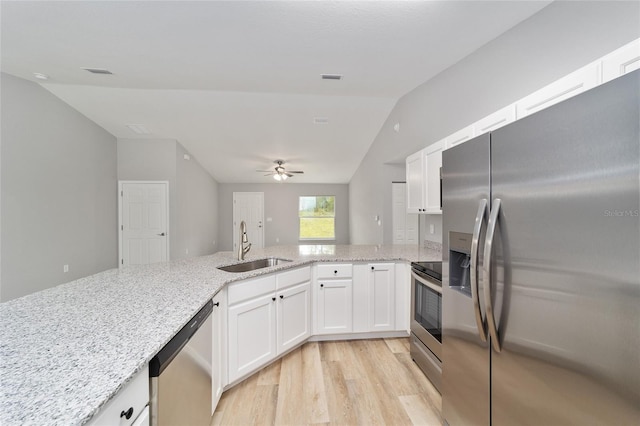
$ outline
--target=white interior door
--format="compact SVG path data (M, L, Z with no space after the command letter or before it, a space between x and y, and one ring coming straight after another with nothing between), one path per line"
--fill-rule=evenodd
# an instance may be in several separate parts
M418 214L407 213L407 204L406 183L402 182L392 182L392 216L393 238L393 244L418 244Z
M169 246L168 237L169 233L168 202L168 182L120 182L120 207L119 211L120 231L120 266L146 264L167 261L169 257Z
M238 251L239 233L239 228L241 221L245 220L247 227L247 235L249 243L256 248L264 248L264 192L233 192L233 222L232 237L234 252Z

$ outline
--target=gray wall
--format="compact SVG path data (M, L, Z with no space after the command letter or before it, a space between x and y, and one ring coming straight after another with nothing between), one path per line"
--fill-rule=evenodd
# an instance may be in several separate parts
M171 139L118 139L118 180L138 180L169 181L170 225L170 254L171 260L215 253L214 243L217 239L217 200L218 184L192 156L190 160L184 160L184 155L189 153L176 141Z
M37 84L2 73L0 77L1 93L1 227L1 273L0 300L5 301L54 286L58 284L115 267L117 263L117 214L116 139L104 130ZM64 264L69 264L69 273L63 273Z
M218 232L220 241L218 250L229 251L233 249L233 237L238 233L233 230L233 192L264 192L265 242L265 247L277 245L290 245L299 243L298 196L335 195L336 216L335 220L336 236L335 244L349 244L349 186L345 184L298 184L287 182L285 183L261 184L219 184L219 225ZM305 240L305 245L313 243ZM276 238L280 240L276 244Z
M640 36L640 2L589 2L555 2L530 18L407 94L398 101L350 182L350 216L351 244L392 242L391 215L391 180L405 180L404 157L421 149L550 83ZM422 228L433 222L437 233L430 235L421 228L422 237L441 242L442 224L440 216L428 216L420 221ZM383 223L382 232L370 218L372 211L381 214ZM400 122L400 133L393 131L393 124Z
M177 208L178 222L177 254L173 259L211 254L217 251L218 239L218 184L212 177L198 162L193 156L186 160L183 155L188 154L182 145L178 143L176 148L176 171L178 204Z

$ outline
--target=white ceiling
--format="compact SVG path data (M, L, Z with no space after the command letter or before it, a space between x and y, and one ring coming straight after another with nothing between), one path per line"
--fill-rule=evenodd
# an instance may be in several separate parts
M1 71L34 81L34 71L51 76L43 86L118 138L169 138L178 140L219 182L273 182L254 170L273 167L272 160L283 158L289 167L306 171L287 182L348 183L398 99L410 91L550 3L550 1L449 1L352 1L143 1L1 2ZM142 124L153 133L146 136L135 135L125 124ZM108 68L114 75L98 75L85 72L81 67ZM321 80L322 73L344 74L342 81ZM313 124L314 117L328 117L328 124Z

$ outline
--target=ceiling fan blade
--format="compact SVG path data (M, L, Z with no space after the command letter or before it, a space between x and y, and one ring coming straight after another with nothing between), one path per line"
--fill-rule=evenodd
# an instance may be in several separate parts
M269 173L273 173L273 170L254 170L257 172Z
M291 173L287 172L283 173L289 177L292 177L293 175Z
M302 174L305 172L303 171L287 171L287 173Z
M263 176L271 176L275 174L276 173L268 173Z

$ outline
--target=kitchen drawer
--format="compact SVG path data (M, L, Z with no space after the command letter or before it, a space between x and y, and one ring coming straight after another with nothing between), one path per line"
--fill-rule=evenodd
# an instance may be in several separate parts
M276 279L275 274L270 274L270 275L262 277L231 284L228 288L228 305L232 305L264 294L276 292Z
M148 366L144 366L146 367L141 371L104 407L100 411L88 424L91 426L115 426L131 426L144 410L149 401L149 373Z
M348 278L352 277L352 264L339 264L323 264L317 265L317 279L338 278Z
M298 284L310 281L311 277L310 268L311 267L307 266L305 267L296 269L283 272L277 274L277 289L282 289Z

